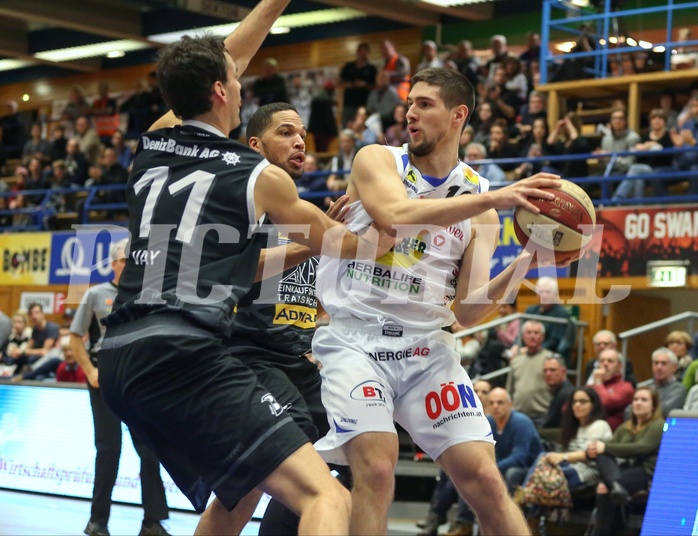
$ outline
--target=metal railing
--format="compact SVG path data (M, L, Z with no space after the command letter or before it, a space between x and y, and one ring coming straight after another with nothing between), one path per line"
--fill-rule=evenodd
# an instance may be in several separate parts
M644 7L637 9L617 9L614 0L604 0L602 10L595 12L583 9L565 0L544 0L543 5L543 17L541 29L541 52L540 75L541 84L548 83L550 67L559 60L593 59L593 66L585 69L594 78L607 78L609 74L609 58L615 56L622 61L623 54L647 54L651 52L663 54L663 70L670 71L670 58L674 49L678 47L688 47L698 45L696 40L679 42L672 39L675 12L687 12L698 9L698 2L688 2L676 3L672 0L666 0L665 5ZM666 19L664 42L645 44L628 38L622 27L623 18L649 16L655 19L664 15ZM592 51L567 53L563 56L550 53L551 32L560 32L581 38L585 35L593 40L596 48ZM582 25L587 29L581 30Z
M517 319L526 320L534 320L546 323L553 323L569 325L571 324L575 326L576 356L575 366L574 370L568 372L568 375L575 377L575 386L580 386L581 376L581 370L584 353L584 337L586 328L588 328L588 323L574 318L569 319L565 319L527 313L514 313L479 325L464 329L453 334L456 339L460 339L471 336L481 331L490 329ZM511 370L510 367L506 366L492 372L473 378L473 381L480 379L488 380L494 378L507 374ZM519 331L516 343L519 347L521 344L521 331Z
M624 360L627 359L627 351L629 339L638 335L678 322L687 321L687 333L694 334L694 320L698 320L698 312L687 311L670 317L643 325L620 333L617 337L622 341L621 350ZM638 387L648 385L652 380L651 378L642 382L638 383Z

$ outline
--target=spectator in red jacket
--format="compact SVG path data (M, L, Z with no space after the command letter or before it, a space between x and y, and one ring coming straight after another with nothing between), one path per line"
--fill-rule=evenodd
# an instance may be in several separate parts
M70 346L69 339L65 337L65 342L62 343L61 347L63 354L63 362L58 367L56 371L56 380L59 382L86 383L86 375L75 359L73 352Z
M624 410L632 401L634 389L631 383L622 379L623 363L623 357L616 349L608 348L600 352L598 360L599 365L593 374L593 387L599 395L606 412L608 423L614 431L624 421Z

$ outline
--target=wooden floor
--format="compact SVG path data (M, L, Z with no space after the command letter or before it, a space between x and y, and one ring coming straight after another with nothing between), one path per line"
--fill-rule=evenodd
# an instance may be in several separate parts
M25 536L81 535L89 519L90 511L90 501L84 500L37 494L0 490L0 536ZM421 503L396 503L391 509L389 527L389 535L404 535L415 534L418 530L414 524L416 520L426 515L428 505ZM134 536L138 534L142 519L142 508L116 504L112 508L109 529L112 536ZM193 534L199 518L197 514L180 511L173 511L165 525L170 533L175 536ZM243 535L257 535L259 523L253 521L246 526Z

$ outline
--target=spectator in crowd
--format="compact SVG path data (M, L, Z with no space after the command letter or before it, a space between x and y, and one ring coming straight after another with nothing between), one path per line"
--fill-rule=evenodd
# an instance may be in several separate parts
M492 105L493 112L496 117L506 120L507 125L513 124L519 112L522 102L515 92L506 88L506 72L503 66L496 66L491 81L486 84L482 89L480 94L482 98Z
M116 151L111 147L107 147L103 149L99 165L95 166L91 166L89 171L90 179L86 182L86 186L107 186L126 185L128 180L128 171L122 166L118 162ZM126 193L125 189L100 189L97 194L98 199L103 203L126 203ZM111 214L121 214L121 211L107 211Z
M291 82L289 90L289 102L295 107L300 118L304 125L308 125L311 111L312 93L314 82L305 77L301 74L296 74L291 78Z
M550 428L560 428L564 411L574 387L567 378L567 368L563 359L556 355L552 355L544 361L543 370L543 376L551 395L551 400L548 411L539 428L545 429Z
M98 97L92 102L91 113L95 126L95 130L101 141L105 145L109 144L112 136L119 127L119 117L117 113L117 103L115 99L109 96L109 84L106 82L100 82L98 86Z
M599 156L610 156L610 153L631 151L641 140L640 136L634 131L627 126L627 111L623 108L617 107L610 113L610 129L602 136L600 149L595 150L593 153ZM606 174L617 175L626 175L629 169L635 162L635 156L631 155L618 156L610 168L606 170Z
M62 115L62 119L68 123L71 129L78 118L82 116L88 116L90 112L90 106L85 97L83 90L78 86L74 86L71 90L69 97L69 101L63 110Z
M683 379L684 375L692 361L692 358L690 353L693 343L691 336L687 332L680 330L676 330L669 333L665 340L665 346L674 352L678 359L678 368L676 372L677 379Z
M339 153L332 158L330 165L330 171L333 173L327 178L326 185L328 190L336 192L346 190L349 178L349 174L357 149L355 134L351 129L344 129L339 136Z
M511 370L507 379L506 387L514 402L514 409L525 414L537 424L541 424L547 414L552 398L543 374L544 362L555 354L543 347L546 334L545 326L539 321L529 320L522 325L522 338L523 346L520 351L515 347L511 348L513 355L510 362Z
M29 323L27 315L24 311L18 310L13 314L11 324L11 331L6 348L3 353L3 362L8 365L16 365L15 356L22 355L25 351L32 333Z
M641 136L641 141L634 146L635 151L658 151L657 155L647 156L638 156L635 163L629 167L627 174L631 176L661 173L673 170L672 165L673 155L661 154L662 149L673 148L673 142L667 126L667 121L664 111L658 108L650 111L650 130ZM618 186L613 196L613 200L617 200L629 198L640 198L644 196L645 182L641 179L634 180L624 179ZM651 178L656 195L667 195L666 186L669 182L662 178ZM673 180L671 182L681 182Z
M520 157L537 158L551 154L552 150L547 141L549 136L549 132L546 119L538 118L534 120L530 134L519 142L520 148ZM527 177L542 171L549 171L555 173L555 170L550 167L548 162L536 161L538 162L523 162L514 169L513 174L513 179L516 180Z
M24 145L22 153L22 164L27 166L31 158L35 157L39 159L42 165L48 164L52 158L52 147L51 142L42 137L42 125L39 123L34 123L31 128L30 134L30 138Z
M358 108L354 117L349 123L348 128L353 131L356 142L356 150L367 145L378 143L378 134L367 125L368 115L366 107L362 106Z
M396 105L403 103L396 90L390 83L390 74L385 71L379 71L376 76L375 88L369 94L366 107L370 115L377 113L380 115L384 131L394 123L393 115Z
M381 53L384 59L383 71L387 72L389 76L389 83L396 91L401 101L406 101L410 89L411 69L409 59L405 56L398 53L393 43L388 40L384 40L381 45Z
M479 81L479 75L481 68L481 64L479 59L474 53L471 41L463 40L459 42L454 59L458 69L470 82L473 87L477 88Z
M140 79L135 82L133 94L125 101L120 105L120 112L129 114L126 129L126 136L130 139L135 139L148 130L151 123L149 121L151 117L150 106L150 99L145 80Z
M385 132L385 141L387 145L399 147L410 141L409 134L407 128L407 122L406 118L407 108L406 104L401 103L395 106L393 116L395 123L389 127Z
M674 163L674 167L679 171L688 171L692 172L689 178L689 194L694 195L698 194L698 150L689 150L698 146L698 94L691 98L688 105L690 112L688 118L681 124L680 129L673 129L670 133L674 147L684 147L688 150L675 156Z
M71 187L70 179L67 177L65 163L61 160L56 160L51 164L52 172L48 179L49 187L53 190L59 190ZM52 211L61 213L71 209L68 202L71 196L57 192L52 194L45 206L45 208ZM49 227L54 228L53 222Z
M659 108L663 111L666 118L666 126L669 130L674 128L677 126L678 112L675 107L675 96L674 92L670 90L666 90L661 94L659 102Z
M84 155L80 150L78 139L70 138L67 143L66 150L67 154L64 160L67 175L71 183L79 186L83 186L88 178L88 174L90 165Z
M256 79L253 85L253 92L260 106L274 102L289 102L285 80L283 76L279 74L279 65L277 60L273 58L266 58L263 63L263 72L262 76Z
M519 155L517 145L509 140L508 129L508 125L504 119L499 118L494 121L490 128L490 135L488 143L488 154L491 159L502 159L517 158ZM517 167L517 163L512 163L498 162L498 164L505 172L512 171Z
M110 143L110 147L113 148L116 153L119 165L128 170L130 168L134 155L131 146L125 143L123 131L116 130L111 137Z
M334 109L335 102L334 93L335 88L333 83L329 80L324 82L322 88L313 95L311 102L311 109L308 127L308 131L312 133L315 143L315 147L318 152L326 152L329 148L330 143L336 139L338 132Z
M683 408L686 398L687 390L683 384L676 379L675 375L678 368L678 359L675 353L666 347L661 347L652 352L652 373L653 377L649 385L657 391L661 403L662 413L665 419L671 410Z
M502 183L507 181L504 171L497 165L490 161L480 164L472 164L471 161L479 161L486 160L488 157L485 146L481 143L473 142L466 146L465 155L465 162L481 176L486 178L493 183Z
M463 130L459 142L458 154L461 161L465 161L466 155L466 147L474 141L474 136L475 132L472 125L467 125Z
M605 349L617 349L617 339L615 334L608 330L599 330L592 338L592 342L594 355L594 359L588 361L585 368L584 377L587 378L586 385L593 385L594 381L593 373L598 367L598 358L601 351ZM629 359L625 359L624 362L625 369L624 378L634 386L638 384L633 369L633 364Z
M562 323L544 322L545 328L545 339L543 347L561 355L569 366L571 349L574 342L574 325L569 314L564 306L560 303L557 280L550 277L545 276L538 279L537 285L538 289L539 304L527 307L525 313L560 319L569 320L568 324Z
M613 430L617 429L623 421L625 408L632 401L633 393L633 385L621 378L624 358L616 349L603 349L599 355L599 365L593 374L594 381L592 386L599 395L606 411L606 419Z
M547 126L547 112L545 108L546 99L543 93L536 91L531 91L528 97L528 102L521 107L519 116L517 117L512 133L513 136L518 136L524 139L530 137L533 126L533 121L540 118L546 120Z
M505 79L504 86L508 91L512 91L517 97L521 104L526 103L529 91L528 80L523 71L521 63L519 59L515 57L508 57L503 60L502 64L505 74Z
M582 124L578 114L570 112L555 124L548 138L548 144L553 155L572 155L587 154L591 152L591 145L588 139L581 135ZM566 178L586 178L590 174L586 158L576 158L553 164L559 171L560 175ZM582 186L588 194L591 190L591 186L585 182Z
M85 384L87 381L85 373L76 361L74 354L70 346L70 340L67 336L66 339L61 345L61 349L63 356L63 360L58 366L55 373L57 382L61 382L80 383Z
M684 371L682 382L687 391L690 391L698 382L698 360L693 360ZM679 378L678 373L677 369L677 378Z
M444 63L438 56L438 50L436 42L432 40L425 40L422 45L422 61L418 64L416 72L429 68L444 67Z
M28 176L24 184L24 190L40 190L47 189L51 186L44 174L42 161L37 157L35 156L30 158L28 165ZM40 205L43 199L45 194L42 193L34 195L27 195L26 199L29 205L36 206Z
M58 338L58 325L53 322L46 320L42 305L38 303L32 303L28 309L29 317L33 326L32 331L32 335L22 351L21 344L9 354L17 366L16 373L21 373L25 365L37 364L55 345Z
M87 116L79 116L75 122L75 132L74 137L78 142L81 151L90 164L94 164L98 161L102 148L101 142L95 130L91 127Z
M649 489L656 463L663 430L664 421L657 392L649 387L639 387L632 396L632 417L617 429L610 442L596 441L589 444L587 451L588 458L596 461L601 480L596 491L596 536L609 536L622 533L619 505L627 503L636 492ZM622 458L625 462L621 467L618 458Z
M472 125L475 130L473 140L475 142L487 145L489 141L491 127L495 119L491 103L484 101L477 106L477 113L472 121Z
M165 114L167 110L163 96L159 87L156 71L151 71L148 75L146 79L147 86L146 91L146 99L148 106L148 113L146 116L146 130L158 119ZM140 135L143 131L142 131L137 134Z
M541 50L540 41L540 33L532 31L527 33L527 48L520 54L519 59L526 70L530 67L531 62L540 60L540 54Z
M589 387L572 388L565 402L564 415L562 415L560 431L560 451L542 453L531 468L524 483L524 487L539 462L543 457L552 464L560 466L565 476L570 490L598 483L601 478L595 463L587 458L586 453L588 446L595 441L609 442L612 438L613 434L610 427L604 418L604 409L597 393ZM517 491L514 498L521 497L521 493Z
M55 124L52 130L51 145L51 161L56 160L62 160L66 157L67 151L67 139L65 135L65 127L60 124Z
M24 140L24 130L19 118L17 101L12 100L0 101L0 127L2 131L2 143L5 148L7 158L17 158L21 157L22 144Z
M497 339L502 343L505 348L511 348L517 341L520 331L520 319L517 318L510 321L499 325L495 328ZM498 315L500 318L509 316L517 313L517 305L516 298L513 298L511 303L501 303L498 309ZM481 176L488 177L487 175L483 175Z
M356 52L356 59L345 64L342 69L340 75L341 84L344 89L342 115L342 127L345 127L349 121L353 118L357 110L361 106L366 106L369 94L375 83L377 72L376 67L369 62L370 50L370 44L363 42L358 45Z
M491 38L491 47L492 57L485 63L485 71L488 81L493 81L496 68L502 65L503 61L507 58L512 56L507 49L507 38L503 35L493 35Z
M529 417L512 408L512 402L508 392L501 388L493 388L489 394L488 404L491 412L487 417L492 427L493 436L496 441L495 446L495 454L497 465L504 478L508 488L512 492L522 483L528 470L534 462L542 450L540 439L535 426ZM459 497L458 510L453 528L448 532L448 536L463 536L472 534L472 525L474 517L464 500Z
M305 155L304 171L303 175L295 180L299 193L303 197L323 210L327 209L323 197L306 197L302 194L317 192L325 192L327 189L326 183L327 179L326 175L316 174L320 170L316 154L308 151Z

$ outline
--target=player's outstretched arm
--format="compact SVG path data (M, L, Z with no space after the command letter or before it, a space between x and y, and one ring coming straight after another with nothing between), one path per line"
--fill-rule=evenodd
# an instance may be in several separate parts
M419 224L432 224L446 227L485 212L490 209L501 209L522 206L535 213L540 211L527 200L528 196L554 199L554 194L540 189L546 187L559 188L561 184L557 175L541 173L496 191L475 195L464 195L443 199L409 199L395 167L394 157L390 151L380 145L368 145L358 152L353 163L348 193L353 200L360 199L368 213L380 228L387 229L394 225Z
M242 20L240 24L225 40L226 49L235 62L238 69L238 76L241 76L267 36L271 28L291 0L261 0L253 10Z
M315 254L323 254L344 258L375 258L387 253L394 244L394 239L385 232L378 233L375 229L369 229L361 238L351 232L343 225L331 219L314 205L299 198L297 190L291 178L280 168L270 164L258 177L254 190L256 217L259 218L264 213L268 214L274 224L278 226L301 226L302 231L282 230L290 239L312 249Z

